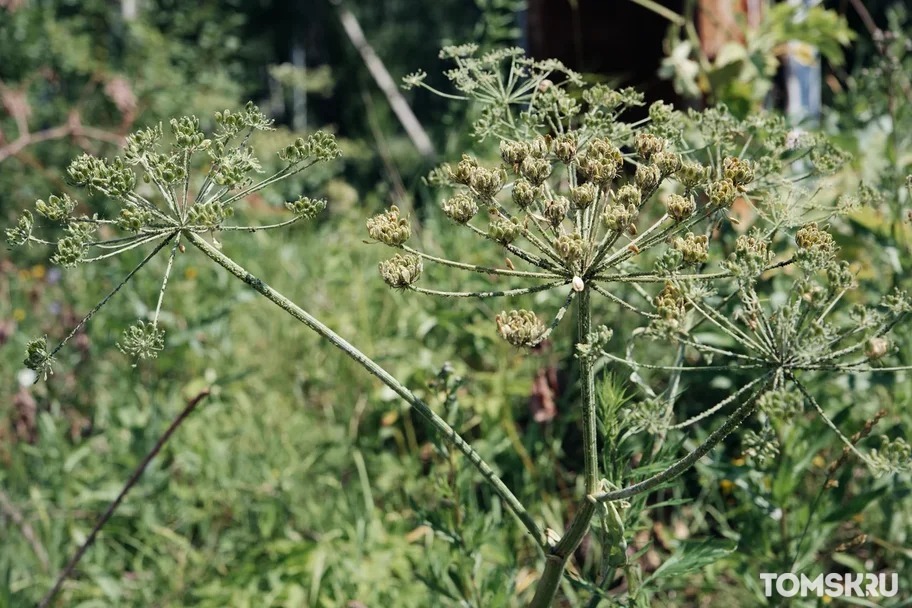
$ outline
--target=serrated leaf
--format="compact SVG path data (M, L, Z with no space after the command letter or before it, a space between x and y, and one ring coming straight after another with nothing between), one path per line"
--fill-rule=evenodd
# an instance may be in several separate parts
M735 551L738 542L731 540L724 540L706 539L701 541L686 541L681 543L676 551L643 583L644 587L652 579L677 577L697 571L704 567L716 562Z

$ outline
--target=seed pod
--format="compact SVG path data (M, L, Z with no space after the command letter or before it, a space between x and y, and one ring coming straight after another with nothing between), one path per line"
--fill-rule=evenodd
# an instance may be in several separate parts
M464 224L471 220L478 212L478 206L474 200L469 196L463 193L459 193L454 196L443 203L442 208L447 217L460 224Z
M675 221L679 223L692 216L696 208L696 202L690 197L686 197L675 194L671 194L666 201L666 211Z
M415 255L405 255L397 254L393 258L381 261L378 265L381 276L386 283L392 287L397 288L405 288L417 281L421 274L423 267L421 259Z
M367 220L367 227L369 235L372 239L376 240L393 247L398 247L408 240L411 234L410 221L406 218L400 217L400 211L398 207L394 205L386 212L372 217Z
M521 347L531 347L538 343L546 330L546 326L532 311L521 309L502 312L496 316L498 331L502 338L514 346Z

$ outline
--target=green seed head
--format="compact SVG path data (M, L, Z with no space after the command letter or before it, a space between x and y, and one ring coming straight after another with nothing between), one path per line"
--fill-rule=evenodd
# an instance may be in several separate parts
M692 197L688 196L687 197L676 194L671 194L666 201L666 210L669 216L679 223L692 216L696 209L696 204Z
M367 227L369 236L373 239L393 247L398 247L405 243L411 235L411 229L409 220L400 216L400 211L398 207L394 205L385 212L372 217L367 220Z
M380 262L378 266L382 279L390 286L396 288L404 288L408 287L417 281L420 276L423 269L422 261L418 256L409 254L405 255L397 254L393 258L386 260Z
M520 167L520 174L528 180L532 185L539 186L550 176L552 169L551 163L547 160L543 158L538 158L533 156L529 156L525 158Z
M489 226L488 235L494 240L504 245L508 245L517 239L523 229L516 218L510 219L503 218L492 221Z
M463 193L459 193L444 202L442 207L444 212L449 218L458 223L464 224L471 220L478 212L478 205L471 197Z
M665 139L649 133L638 133L635 138L635 145L638 155L644 160L648 160L654 155L664 150L667 143Z
M502 312L496 316L498 331L502 338L514 346L521 347L530 347L537 344L546 330L546 326L532 311L521 309Z
M708 238L705 234L697 236L690 232L683 237L676 237L672 243L673 248L681 253L685 265L692 265L705 262L708 258Z
M734 157L726 157L723 161L723 177L732 181L735 186L741 186L751 182L754 177L754 172L751 164L747 161Z
M637 169L635 176L636 185L643 191L648 192L652 191L661 183L662 175L661 171L657 166L641 164Z
M543 213L545 217L551 225L556 227L562 223L570 209L570 202L565 196L558 196L546 203Z
M521 209L525 209L534 203L540 193L540 188L535 187L527 179L521 178L515 181L512 190L512 198L515 204Z
M570 198L575 208L580 209L586 209L598 198L598 187L594 184L590 182L582 185L570 188Z

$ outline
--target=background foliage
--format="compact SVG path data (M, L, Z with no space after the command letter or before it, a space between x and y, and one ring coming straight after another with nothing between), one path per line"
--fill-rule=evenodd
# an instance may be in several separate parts
M45 261L48 252L32 249L0 261L0 607L32 605L174 413L204 385L215 391L169 444L87 556L59 603L68 606L351 606L506 605L531 589L534 553L517 526L459 459L441 450L433 436L384 389L302 329L290 335L283 319L214 269L186 257L171 293L168 346L159 360L132 365L115 347L116 338L157 286L140 282L63 353L58 375L33 386L20 365L26 340L35 334L60 339L131 263L61 273ZM334 166L253 201L250 221L274 222L275 204L303 188L328 196L330 211L319 223L223 243L226 249L331 325L443 409L438 374L447 361L464 382L449 416L522 499L530 498L555 528L562 527L560 504L575 491L580 463L572 388L564 385L571 336L558 332L552 346L526 358L499 340L489 326L498 310L475 302L444 302L391 292L375 276L383 252L362 243L364 218L394 200L421 218L423 248L466 261L479 256L432 208L437 196L420 180L433 163L416 154L338 23L334 6L328 2L144 1L134 19L124 18L123 2L9 1L0 4L0 150L23 135L69 125L70 132L0 158L0 220L5 224L37 198L68 189L61 170L81 150L109 153L128 130L181 114L205 115L256 98L291 129L328 126L340 135L346 156ZM782 452L774 459L758 463L735 437L683 479L631 511L632 545L652 582L651 605L763 605L758 572L808 568L898 571L901 589L912 590L912 501L909 475L873 479L853 458L829 474L843 447L817 418L807 417L779 430ZM866 183L867 207L833 225L842 249L859 259L860 275L908 289L912 256L905 177L910 171L909 54L910 17L899 3L868 3L874 20L895 35L879 41L848 11L857 41L834 77L822 126L853 156L849 167L826 182L834 197ZM423 67L442 86L437 51L444 44L472 39L486 46L518 42L510 1L386 0L352 6L373 46L395 78ZM908 437L912 391L907 376L876 374L815 387L848 435L885 408L891 413L877 423L878 433ZM417 92L408 97L445 161L472 144L480 157L497 158L492 148L469 143L466 108ZM692 380L680 404L682 417L698 412L724 395L734 379L710 374ZM304 121L292 104L295 69L275 70L293 60L295 48L304 49L309 91ZM577 553L571 579L597 579L597 541ZM608 405L635 388L620 367L601 387ZM580 582L566 585L567 605L598 604L599 593ZM910 331L904 329L898 358L908 365Z

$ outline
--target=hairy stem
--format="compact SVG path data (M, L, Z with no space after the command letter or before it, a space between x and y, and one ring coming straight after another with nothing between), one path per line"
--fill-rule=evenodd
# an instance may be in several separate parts
M408 403L438 431L442 438L466 456L505 504L523 524L539 546L544 544L544 535L524 506L493 470L465 440L426 404L382 367L313 316L225 255L197 234L188 231L187 238L208 257L326 340L384 383Z
M591 521L596 511L595 504L587 498L598 491L598 463L597 422L594 383L594 359L590 354L584 355L579 356L583 436L585 486L587 499L582 501L569 527L559 542L551 547L548 553L544 570L529 608L545 608L551 606L569 559L589 531ZM579 295L577 302L577 344L587 344L591 330L591 313L590 290L587 286Z

